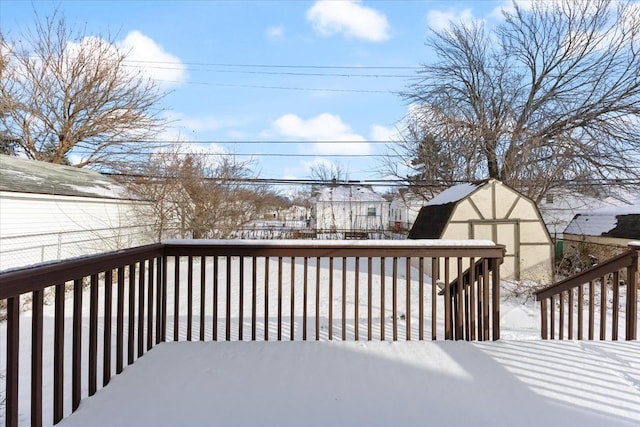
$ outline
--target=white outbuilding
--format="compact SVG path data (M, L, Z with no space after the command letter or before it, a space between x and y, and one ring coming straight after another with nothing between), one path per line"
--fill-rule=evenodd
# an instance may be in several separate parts
M447 189L425 204L421 210L409 234L409 239L473 239L490 240L495 243L505 245L506 254L501 269L501 277L505 279L522 280L530 280L542 283L550 283L552 279L553 245L548 231L536 205L532 200L501 182L493 179L478 182L461 184Z
M336 184L315 189L312 199L311 226L319 233L323 232L346 233L345 235L352 233L360 233L381 232L386 229L389 219L389 202L380 195L374 192L371 187L365 185L347 184Z
M113 250L150 243L153 238L147 223L149 203L131 195L115 181L94 171L8 156L0 154L0 270L42 262Z

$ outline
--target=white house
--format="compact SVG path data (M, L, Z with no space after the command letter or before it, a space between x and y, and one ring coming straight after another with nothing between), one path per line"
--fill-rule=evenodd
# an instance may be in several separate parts
M110 179L94 171L0 155L0 270L48 261L118 249L150 243L153 238L145 224L145 210L149 203L129 195L125 189Z
M311 220L311 227L320 232L351 232L384 231L389 223L389 202L380 195L374 192L369 186L346 184L336 184L315 189L312 197Z
M549 233L535 204L532 200L506 185L496 180L491 179L479 182L461 184L447 189L425 204L421 210L409 234L409 239L471 239L490 240L496 243L505 245L506 252L501 271L501 278L520 280L532 280L542 283L549 283L552 278L553 247Z

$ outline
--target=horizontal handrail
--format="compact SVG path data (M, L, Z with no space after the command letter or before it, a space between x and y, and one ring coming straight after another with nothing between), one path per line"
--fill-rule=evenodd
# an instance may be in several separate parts
M634 257L637 259L637 250L631 249L616 256L602 263L592 266L577 274L534 292L537 301L563 292L585 283L601 278L603 276L627 267L632 265Z
M0 272L0 300L25 293L43 289L54 284L64 283L79 277L89 276L98 272L102 272L145 259L164 255L165 245L159 243L132 248L102 253L100 254L41 264Z
M355 256L366 257L370 256L403 257L471 257L502 258L503 252L503 246L484 241L479 241L475 244L471 244L467 241L457 241L421 240L405 241L389 240L377 240L365 241L359 240L339 241L333 240L319 241L297 240L169 240L164 242L165 255L222 256L261 256L332 257Z

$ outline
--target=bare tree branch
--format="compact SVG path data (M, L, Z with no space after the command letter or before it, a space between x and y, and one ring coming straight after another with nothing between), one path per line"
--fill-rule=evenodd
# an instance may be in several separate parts
M141 141L149 141L162 130L165 121L160 118L157 105L163 96L154 81L125 66L126 53L117 49L112 40L87 35L83 32L74 32L64 19L55 13L44 21L37 17L33 31L21 34L15 40L3 42L3 49L7 51L7 64L0 82L0 91L3 100L11 100L1 117L5 133L17 142L20 152L33 159L63 164L73 152L80 160L75 166L81 167L89 165L113 167L125 159L132 161L131 152L141 150Z
M252 176L249 162L243 162L232 156L225 155L214 158L203 153L183 153L181 146L177 145L172 148L156 152L137 170L130 171L128 175L136 178L127 182L132 191L145 197L153 202L155 229L159 240L170 237L189 238L228 238L234 235L244 226L258 219L264 212L266 208L279 204L281 199L265 185L246 184L246 179Z
M495 177L525 192L535 200L540 200L547 191L569 180L582 178L632 180L640 180L640 169L636 166L640 158L640 10L637 4L607 0L584 2L570 0L555 0L550 2L533 2L531 11L522 9L514 2L512 12L505 12L505 21L490 32L480 23L456 24L431 36L426 43L435 51L437 62L424 66L415 82L408 87L404 97L423 113L422 120L405 134L420 148L406 153L416 159L428 176L435 177L432 157L464 159L464 165L448 163L452 170L449 175L471 179ZM436 144L447 147L441 152L433 152Z

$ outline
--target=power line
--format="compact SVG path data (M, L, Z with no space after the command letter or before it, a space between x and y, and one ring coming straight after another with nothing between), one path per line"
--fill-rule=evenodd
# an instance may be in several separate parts
M304 140L302 139L281 141L283 140L261 140L237 139L221 140L207 139L189 140L167 139L152 139L132 142L130 143L134 144L140 143L145 144L152 144L156 143L161 144L225 144L229 145L234 144L267 144L271 145L276 144L382 144L406 142L402 140L368 140L364 141L360 140L351 140L347 139L337 140Z
M401 91L358 89L345 89L323 88L301 87L280 86L258 85L223 83L200 82L190 81L185 82L155 79L156 81L168 83L181 84L187 84L208 86L227 87L239 88L260 89L282 90L299 91L335 92L340 93L377 93L398 95Z
M403 158L406 156L395 154L334 154L324 153L312 154L306 153L302 154L290 153L245 153L223 152L205 153L199 152L195 153L185 152L178 152L177 155L184 155L195 154L205 156L245 157L329 157L363 158L385 157L386 158ZM158 154L162 155L163 153L152 152L148 151L129 151L131 152L111 153L114 155L151 155ZM75 151L74 154L91 154L89 151Z
M250 178L228 177L218 177L196 176L195 178L223 183L291 185L350 185L354 186L363 185L379 186L414 187L425 187L423 188L449 186L469 182L466 180L432 180L414 181L410 182L406 179L396 178L367 179L359 180L340 180L336 181L330 180L306 179L284 178ZM601 179L596 182L586 180L565 180L557 181L565 185L581 185L590 184L595 185L632 184L636 184L640 185L640 180L628 179L624 180L613 178L609 179ZM108 172L103 174L114 177L131 178L164 179L181 179L184 177L178 176L167 176L159 174L142 174L118 172ZM528 180L527 183L535 183L543 180Z
M261 75L291 76L312 77L332 77L355 78L413 78L417 75L409 74L382 74L384 73L368 74L340 73L322 73L283 71L260 71L224 69L224 70L208 68L190 68L189 71L205 71L219 73ZM144 67L156 70L179 70L183 67L160 66ZM123 66L131 68L137 68L140 66L134 65L125 65Z
M164 65L180 65L195 66L241 68L256 68L279 69L311 69L362 70L421 70L423 66L356 66L334 65L289 64L259 64L237 63L214 63L192 62L153 61L149 60L131 60L127 59L122 62L127 63L157 64Z

